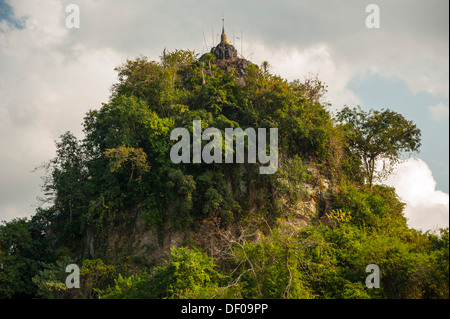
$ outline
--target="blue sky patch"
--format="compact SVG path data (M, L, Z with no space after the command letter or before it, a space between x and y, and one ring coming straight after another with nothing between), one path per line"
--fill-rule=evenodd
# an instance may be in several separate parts
M14 14L12 9L4 0L0 0L0 21L2 20L6 20L17 28L19 29L23 29L25 25L24 22L25 19L16 19L14 18Z

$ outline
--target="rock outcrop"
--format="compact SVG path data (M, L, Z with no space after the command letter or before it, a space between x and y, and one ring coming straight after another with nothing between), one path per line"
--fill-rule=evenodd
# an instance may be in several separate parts
M244 81L243 79L247 71L247 67L250 65L255 65L250 61L243 58L240 58L238 52L233 45L228 42L225 32L224 25L223 27L221 37L221 42L216 46L212 48L210 52L215 58L215 63L220 69L227 70L234 69L238 84L244 85ZM199 61L207 61L207 54L203 54Z

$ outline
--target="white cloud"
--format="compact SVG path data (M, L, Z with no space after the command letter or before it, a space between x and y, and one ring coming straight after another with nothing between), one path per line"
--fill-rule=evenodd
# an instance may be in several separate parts
M102 102L107 102L110 86L116 79L115 67L124 61L125 57L109 48L88 48L71 41L70 34L64 25L65 17L64 10L59 1L37 1L32 4L28 1L15 1L13 5L14 12L19 16L28 16L24 29L18 29L4 21L0 21L0 100L0 220L8 219L19 216L29 216L33 214L36 198L40 193L40 176L43 172L32 173L34 168L56 155L54 141L65 131L71 131L81 138L83 117L88 110L100 107Z
M449 107L442 103L440 103L434 106L428 106L428 110L430 111L432 119L436 121L441 121L447 119L449 116Z
M420 229L424 231L447 227L449 226L449 194L436 189L436 182L433 177L432 173L427 164L421 159L412 158L402 162L395 170L394 174L389 177L384 183L395 188L397 193L406 206L404 214L408 221L408 225L413 228Z
M293 48L289 47L276 49L266 48L261 44L251 43L247 46L254 48L254 53L251 58L254 63L259 64L266 59L271 65L271 72L289 80L297 79L302 80L311 73L317 74L319 79L324 82L328 87L328 92L325 100L340 108L344 105L356 105L361 103L360 99L350 90L346 86L353 75L345 63L337 63L333 58L328 45L322 43L303 49Z

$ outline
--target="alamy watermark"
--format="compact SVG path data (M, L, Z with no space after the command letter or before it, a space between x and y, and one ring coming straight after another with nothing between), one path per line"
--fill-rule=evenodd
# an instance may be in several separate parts
M366 287L370 289L375 288L380 288L380 270L377 264L370 264L366 267L365 272L370 273L367 277L365 283L366 283Z
M380 9L378 5L374 4L370 4L366 6L366 13L370 13L366 18L365 23L366 27L370 29L375 28L380 28Z
M225 154L224 163L245 163L245 138L247 138L247 148L248 150L247 163L256 163L257 159L261 164L265 164L269 163L269 165L259 167L259 174L272 174L276 172L278 168L278 128L270 128L269 139L269 155L267 155L266 128L258 128L257 131L253 128L248 128L244 130L240 128L225 128L225 137L224 141L220 130L213 127L207 128L201 133L201 120L193 120L192 155L192 163L223 163L222 150L224 144ZM170 158L173 163L191 163L191 137L189 131L185 128L174 128L170 135L170 140L177 140L181 135L181 139L172 146L170 153ZM202 140L211 141L202 148L201 144ZM234 150L233 145L235 139L236 149Z
M80 28L80 10L78 5L74 4L70 4L66 6L65 11L67 13L69 13L66 18L65 22L66 28L71 29L76 28Z
M65 283L67 288L71 289L74 288L80 288L80 272L79 267L75 264L69 264L66 268L66 273L70 273L67 277Z

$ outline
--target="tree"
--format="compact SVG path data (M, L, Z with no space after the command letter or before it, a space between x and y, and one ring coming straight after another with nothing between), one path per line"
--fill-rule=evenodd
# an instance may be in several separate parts
M65 132L56 143L56 157L41 167L46 170L48 176L44 178L44 184L42 188L46 198L41 199L43 203L51 203L53 204L47 213L51 214L55 213L55 219L51 221L53 230L59 229L58 238L64 242L76 243L81 241L81 237L86 225L86 216L92 191L88 186L89 177L89 171L86 165L86 159L87 155L85 149L80 141L70 132ZM41 219L45 220L44 215Z
M368 112L363 111L360 107L351 109L346 107L338 113L337 118L341 123L344 123L344 129L346 130L350 149L358 154L362 159L364 166L363 168L371 190L372 189L377 161L383 160L383 169L380 176L382 178L386 177L391 173L394 166L399 160L400 155L404 153L418 152L421 145L420 138L421 132L412 121L408 121L402 115L388 109L379 111L375 110L371 110Z
M210 65L216 61L216 57L212 54L210 53L206 53L203 58L204 62L208 65L209 75L209 76L213 76L212 70Z
M40 211L30 220L26 218L17 218L0 225L0 299L5 298L29 298L33 296L36 291L36 287L31 278L39 271L43 263L53 262L53 255L49 250L49 243L47 239L43 234L43 228L39 223Z
M107 158L111 159L110 166L111 172L115 172L119 171L124 163L131 163L131 172L128 184L132 181L135 169L139 175L137 178L140 180L142 176L141 174L147 172L150 168L147 161L147 156L145 152L140 148L134 148L122 146L115 148L107 149L104 153Z
M328 87L323 81L319 80L318 74L308 73L305 77L303 82L300 82L298 79L293 81L292 83L295 91L299 91L304 97L311 101L316 101L314 102L320 101L324 98L328 91Z
M261 67L263 69L263 73L266 74L268 73L270 67L270 63L269 62L265 60L265 61L262 62Z

